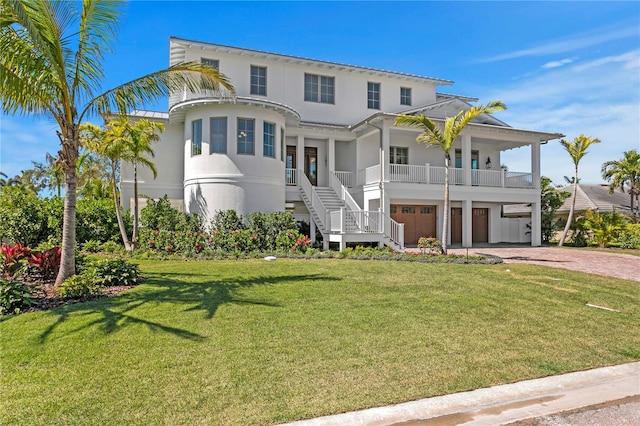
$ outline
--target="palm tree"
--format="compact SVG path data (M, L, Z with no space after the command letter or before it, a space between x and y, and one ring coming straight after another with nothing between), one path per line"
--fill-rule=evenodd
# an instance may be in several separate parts
M118 125L124 127L126 136L126 141L124 149L121 159L133 165L134 177L134 214L132 239L132 243L136 246L138 238L139 207L138 198L138 192L137 171L138 165L148 167L152 172L155 179L157 176L157 171L154 164L145 155L155 156L151 144L158 141L159 137L155 131L163 132L164 128L164 124L144 119L139 120L132 125L124 118Z
M56 285L75 273L76 164L79 156L80 125L87 116L93 114L105 116L115 111L124 114L139 105L153 102L173 91L186 89L192 91L206 90L219 91L222 86L233 92L233 88L225 76L212 67L195 62L178 64L101 93L101 83L104 77L103 56L110 51L116 38L117 26L124 3L106 0L86 0L79 2L40 0L0 0L0 95L2 112L9 115L17 113L49 116L58 123L61 148L57 156L65 174L65 191L62 240L62 260Z
M438 146L443 150L445 159L445 181L444 204L442 235L441 242L442 240L443 253L447 254L447 241L449 208L449 169L451 160L449 152L458 136L470 121L482 114L490 114L494 112L507 109L505 105L502 101L496 100L484 106L482 105L472 107L467 111L460 111L455 116L446 118L444 122L444 128L442 129L433 121L429 118L423 115L418 116L406 115L400 115L396 118L394 126L406 126L419 128L422 132L417 136L417 141L429 145Z
M589 147L593 144L600 143L600 140L596 138L591 138L584 135L580 135L571 142L563 139L560 142L564 148L569 154L574 165L573 189L572 202L569 213L568 219L558 245L561 246L563 245L571 225L573 219L575 207L577 191L577 186L579 181L578 170L579 163L586 154Z
M623 159L604 162L601 169L602 178L610 182L610 193L613 193L615 188L620 188L621 192L625 192L625 185L629 187L631 213L636 214L640 213L640 206L637 206L634 212L634 200L640 193L640 154L637 150L624 151Z
M108 171L111 177L111 183L112 193L116 215L122 240L126 250L130 251L134 248L128 237L122 216L122 212L120 206L120 197L117 183L119 174L120 161L122 157L126 142L125 127L121 126L119 121L107 122L105 128L89 123L82 124L80 127L82 145L86 147L92 152L100 156L105 159L108 165Z

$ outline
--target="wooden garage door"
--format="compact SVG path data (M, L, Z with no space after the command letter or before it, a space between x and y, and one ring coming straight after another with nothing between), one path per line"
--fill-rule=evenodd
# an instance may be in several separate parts
M391 218L400 223L404 223L405 227L405 245L417 245L417 242L420 237L436 237L436 206L404 205L391 205Z
M480 242L479 243L485 242L484 243L488 242L488 208L473 208L472 227L472 243Z
M451 208L451 213L450 217L451 225L451 244L462 244L462 208Z

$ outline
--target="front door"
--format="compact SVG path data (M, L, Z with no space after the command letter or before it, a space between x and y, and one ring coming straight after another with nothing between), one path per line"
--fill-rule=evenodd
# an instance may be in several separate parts
M317 173L317 147L305 147L304 154L304 160L305 174L313 186L316 186L318 178Z

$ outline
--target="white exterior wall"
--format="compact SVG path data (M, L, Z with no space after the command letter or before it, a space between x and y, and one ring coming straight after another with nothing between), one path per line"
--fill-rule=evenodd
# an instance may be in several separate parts
M238 105L224 105L222 106L203 106L190 110L185 117L183 140L184 176L184 201L186 211L201 213L207 222L212 218L216 211L234 209L241 215L257 211L267 212L284 211L285 194L284 171L284 163L281 159L281 146L280 130L284 125L284 118L279 114L267 109ZM210 117L227 117L227 154L210 153ZM237 154L237 118L254 119L254 155ZM274 158L263 156L263 121L276 124ZM191 156L192 121L202 119L202 154Z
M287 61L277 60L267 54L257 55L240 55L223 51L212 45L210 50L199 46L186 49L184 61L199 61L203 58L219 60L219 71L230 77L238 96L261 98L286 105L296 110L305 119L316 122L348 125L358 122L378 111L397 112L410 109L411 106L400 105L400 87L408 87L412 89L412 106L431 104L436 101L436 82L428 79L359 68L321 62L315 62L316 66L307 66L308 60L286 57ZM334 77L335 104L304 101L304 73ZM250 95L250 65L267 67L267 96ZM367 108L367 82L380 83L381 101L379 110ZM201 94L189 94L181 100L200 98Z

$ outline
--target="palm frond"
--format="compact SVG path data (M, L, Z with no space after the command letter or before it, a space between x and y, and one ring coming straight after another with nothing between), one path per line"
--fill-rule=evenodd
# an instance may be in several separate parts
M81 118L85 113L95 113L101 115L108 115L115 111L121 114L125 114L140 105L152 102L175 91L211 91L219 93L223 87L233 94L235 90L227 77L216 69L198 62L189 62L174 65L168 68L131 81L108 91L92 100L81 114Z
M113 44L116 38L116 33L119 17L121 16L122 2L95 0L84 0L80 16L77 52L73 63L74 67L70 79L74 96L78 97L85 95L89 98L93 97L94 90L99 88L104 76L104 70L102 65L105 53L111 53Z

